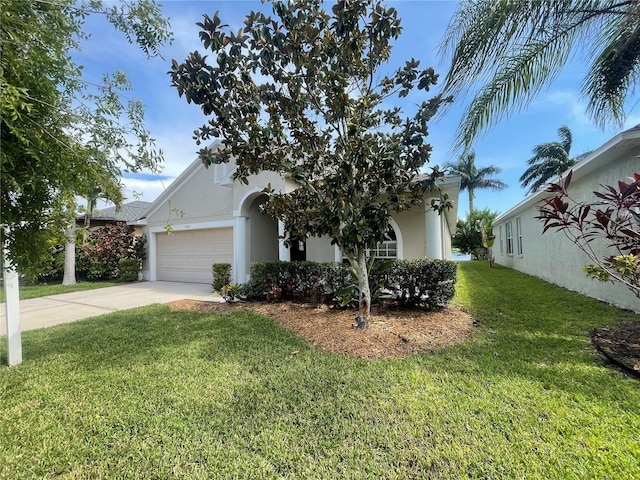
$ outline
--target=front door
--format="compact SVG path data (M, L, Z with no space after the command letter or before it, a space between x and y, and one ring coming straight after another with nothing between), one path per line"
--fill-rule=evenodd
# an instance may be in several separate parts
M306 261L306 241L293 240L290 250L291 261Z

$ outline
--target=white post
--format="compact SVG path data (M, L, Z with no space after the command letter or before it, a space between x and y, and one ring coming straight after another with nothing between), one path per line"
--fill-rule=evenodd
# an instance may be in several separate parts
M440 216L438 212L430 209L425 210L425 222L426 254L426 258L443 259L442 234L442 224Z
M234 252L234 271L235 283L246 283L248 275L247 274L247 237L246 232L247 218L242 216L235 216L235 225L233 230Z
M19 280L17 272L13 266L10 266L6 250L4 252L4 286L5 294L6 324L7 340L8 366L16 365L22 362L22 349L20 325L19 290Z
M277 226L278 224L278 233L279 261L290 261L291 259L290 249L285 245L285 234L284 223L278 219Z

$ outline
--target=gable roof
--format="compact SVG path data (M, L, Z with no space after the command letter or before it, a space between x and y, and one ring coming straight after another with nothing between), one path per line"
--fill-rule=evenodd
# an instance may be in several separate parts
M640 158L640 124L616 135L597 149L589 154L582 160L577 163L570 169L573 171L572 180L574 182L582 178L597 169L620 157L620 155L629 152L633 153L635 148L635 152ZM528 195L520 202L496 218L493 223L495 224L541 201L549 195L545 187ZM551 179L548 183L557 183L561 180L562 174Z

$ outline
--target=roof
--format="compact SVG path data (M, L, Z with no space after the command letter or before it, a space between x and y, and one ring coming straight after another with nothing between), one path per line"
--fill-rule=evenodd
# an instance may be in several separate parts
M618 134L605 143L571 168L573 172L572 177L573 183L597 169L605 165L619 157L621 153L632 152L640 152L640 124ZM494 225L504 219L522 211L532 205L540 202L550 194L543 188L525 197L525 198L516 205L494 219ZM558 183L561 179L562 174L550 180L548 183Z
M147 211L152 204L151 202L139 201L135 201L124 204L122 204L120 208L112 207L96 210L90 218L94 220L119 221L127 222L137 220L144 217Z

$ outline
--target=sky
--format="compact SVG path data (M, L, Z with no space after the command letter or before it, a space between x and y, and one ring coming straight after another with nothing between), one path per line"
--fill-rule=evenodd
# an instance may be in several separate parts
M160 0L164 16L170 19L174 42L161 50L162 58L147 59L139 49L131 45L103 19L94 16L87 20L85 31L92 35L73 56L77 63L84 66L85 79L98 81L103 73L121 70L127 73L132 83L132 91L126 93L128 97L140 99L145 105L147 126L165 157L162 174L126 174L123 179L126 201L139 200L154 201L188 165L196 159L198 147L192 137L193 131L205 123L207 119L197 106L186 102L170 84L168 72L172 59L182 63L192 51L206 52L198 37L199 28L195 25L205 13L211 16L219 10L221 19L234 31L238 31L246 14L253 10L270 11L270 6L254 0L216 1L192 1ZM535 145L557 140L557 129L563 125L568 126L573 134L572 156L594 150L621 131L640 124L640 91L631 98L627 120L622 129L611 127L600 131L585 114L585 101L581 98L580 89L590 59L577 55L549 88L543 89L524 111L512 114L484 133L474 146L477 167L493 165L503 169L496 177L507 184L508 188L501 191L477 190L474 207L503 213L524 199L526 191L520 187L518 180ZM456 5L456 1L434 0L388 0L386 4L397 9L402 22L403 32L394 46L389 65L394 70L411 58L420 60L422 68L432 66L444 79L450 58L442 57L438 48ZM427 167L457 160L452 150L457 125L470 98L458 98L446 113L430 123L429 141L434 151ZM468 199L466 190L460 195L458 215L461 219L468 214ZM437 88L422 99L408 98L414 103L430 98ZM413 113L410 105L406 113Z

